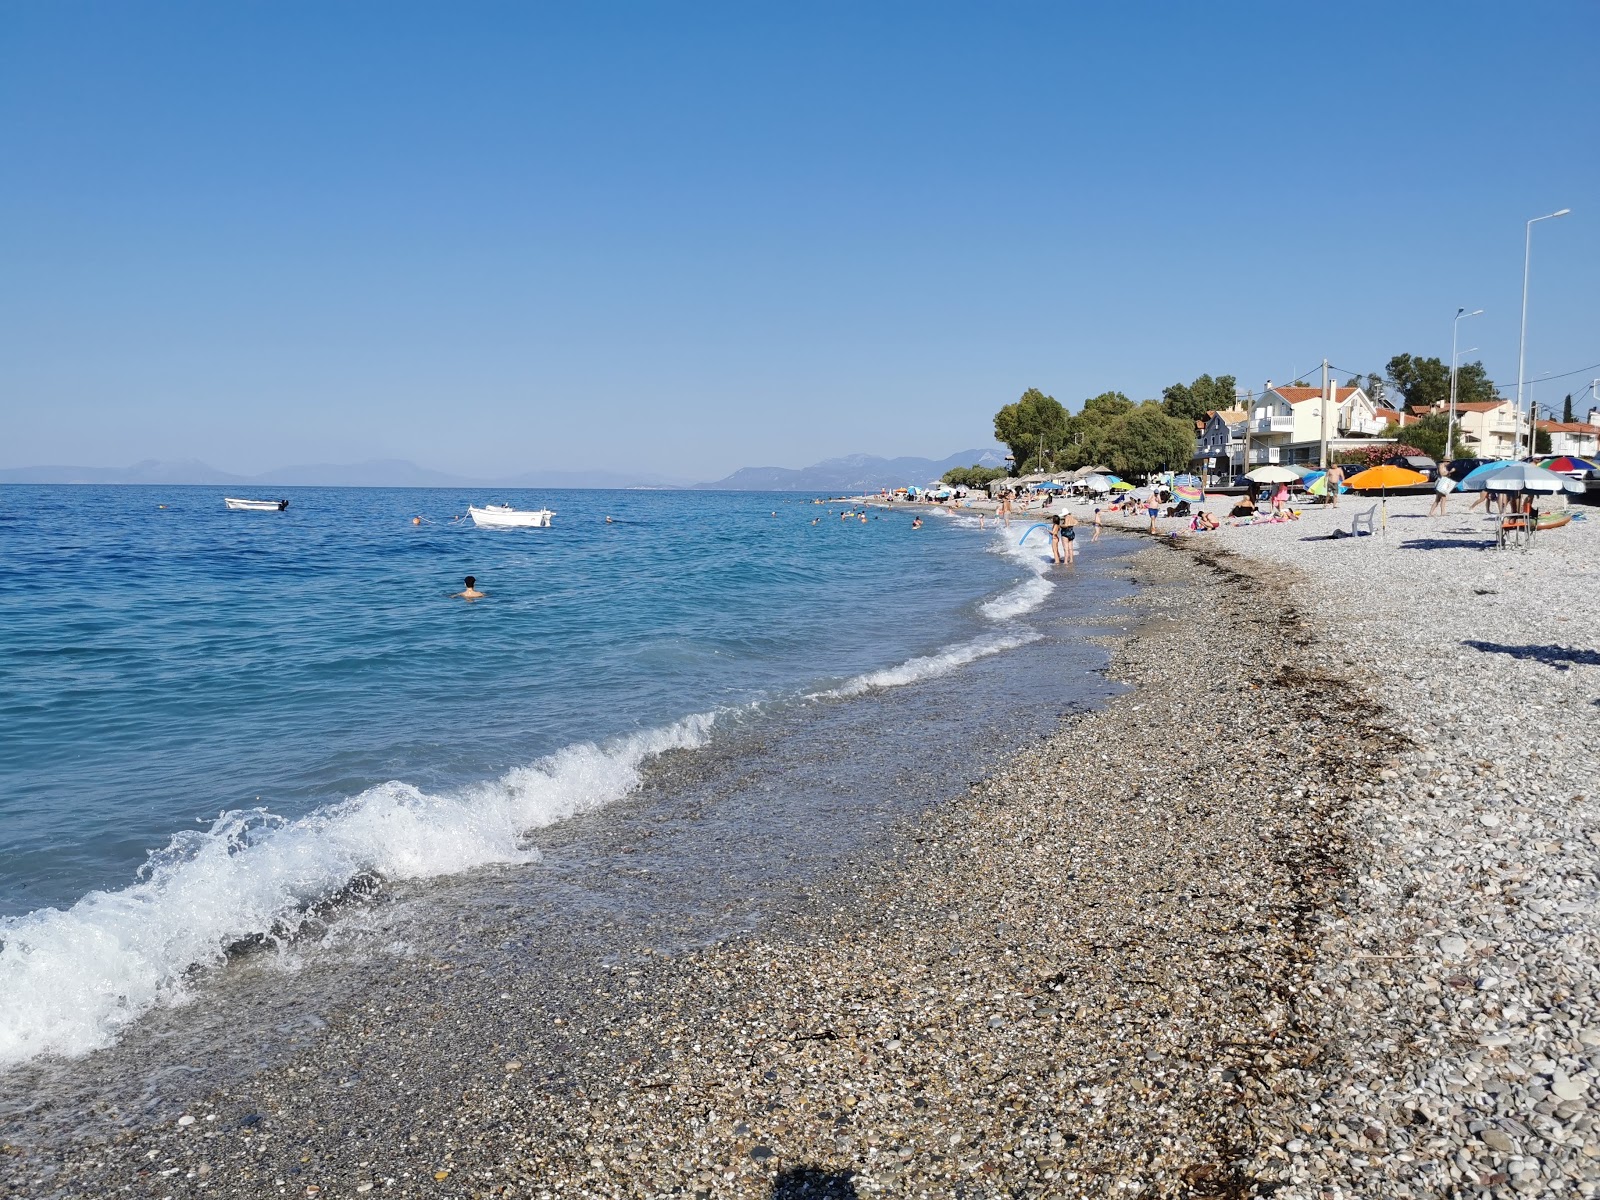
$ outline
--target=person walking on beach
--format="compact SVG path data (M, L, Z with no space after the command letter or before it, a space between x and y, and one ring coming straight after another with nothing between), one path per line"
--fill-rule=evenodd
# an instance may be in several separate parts
M1060 565L1063 561L1061 518L1059 514L1052 514L1049 519L1050 541L1051 556L1053 565Z
M1075 559L1074 543L1078 521L1074 514L1067 513L1060 516L1060 538L1066 565L1074 565Z
M1344 482L1344 472L1342 466L1334 464L1328 468L1325 479L1325 488L1330 508L1337 506L1339 492Z
M485 597L485 593L476 589L475 585L476 581L474 576L469 575L464 578L465 589L461 592L454 594L454 598L460 598L470 601Z
M1102 529L1102 512L1101 508L1097 506L1094 510L1094 531L1090 542L1098 542Z
M1456 487L1456 481L1449 475L1448 470L1451 464L1448 460L1440 464L1434 490L1435 494L1428 513L1429 516L1443 516L1446 512L1446 501L1449 494Z
M1011 493L1002 491L998 513L1003 522L1004 527L1009 531L1010 525L1010 518L1012 509L1011 500Z

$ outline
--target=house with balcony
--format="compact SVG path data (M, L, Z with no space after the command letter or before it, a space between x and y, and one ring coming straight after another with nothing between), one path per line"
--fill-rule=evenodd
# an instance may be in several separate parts
M1549 435L1551 455L1568 455L1593 461L1600 452L1600 416L1600 410L1591 410L1589 422L1563 422L1548 420L1537 422L1536 429Z
M1243 469L1243 432L1248 413L1242 409L1210 411L1204 420L1197 421L1196 449L1192 466L1195 472L1228 478L1235 472Z
M1254 402L1244 428L1249 444L1249 468L1270 463L1307 465L1319 462L1324 431L1328 437L1330 456L1354 445L1361 445L1380 435L1389 422L1379 417L1376 408L1361 387L1333 387L1333 398L1324 429L1324 392L1316 387L1287 386L1267 389Z
M1518 414L1514 402L1504 399L1459 403L1456 407L1459 440L1473 456L1483 458L1511 458L1516 456L1519 444L1525 444L1528 429L1527 416Z

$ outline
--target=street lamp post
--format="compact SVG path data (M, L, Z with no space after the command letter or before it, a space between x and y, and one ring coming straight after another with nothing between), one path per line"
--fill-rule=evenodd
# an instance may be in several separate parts
M1458 368L1457 341L1459 321L1465 317L1481 315L1484 310L1480 309L1469 313L1463 307L1458 309L1452 323L1452 352L1449 399L1449 415L1447 425L1447 436L1444 449L1444 457L1449 458L1453 456L1454 436L1457 420L1457 378Z
M1531 228L1534 223L1567 215L1572 210L1564 208L1550 214L1529 220L1525 228L1525 258L1519 350L1516 425L1514 429L1514 458L1521 457L1516 448L1520 441L1523 412L1523 380L1525 361L1525 346L1529 269L1531 253ZM1529 442L1530 454L1533 440L1531 434L1532 425L1530 420L1529 427Z

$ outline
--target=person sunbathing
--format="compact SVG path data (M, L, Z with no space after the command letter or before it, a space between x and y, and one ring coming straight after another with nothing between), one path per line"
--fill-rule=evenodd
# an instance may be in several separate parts
M1256 513L1256 504L1248 497L1240 497L1230 512L1230 517L1253 517Z
M1191 524L1191 529L1195 531L1209 531L1218 529L1221 523L1214 515L1202 509L1194 518Z

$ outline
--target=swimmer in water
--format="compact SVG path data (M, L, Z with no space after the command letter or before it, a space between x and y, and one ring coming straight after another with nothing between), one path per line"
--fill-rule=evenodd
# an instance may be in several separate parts
M415 526L420 526L422 523L422 519L420 515L418 516L414 516L411 523Z
M913 518L912 527L914 530L922 527L922 518L919 516Z
M612 516L607 515L605 518L605 523L614 523Z
M476 581L474 576L469 575L464 578L465 588L462 592L455 594L454 598L462 598L471 601L482 597L486 594L476 589L475 585Z

